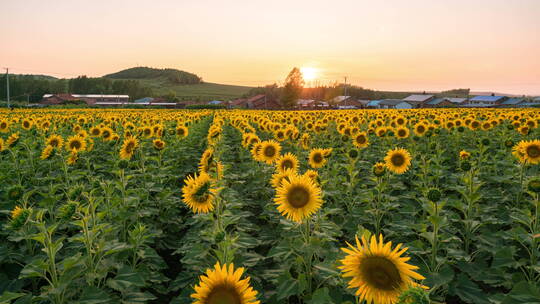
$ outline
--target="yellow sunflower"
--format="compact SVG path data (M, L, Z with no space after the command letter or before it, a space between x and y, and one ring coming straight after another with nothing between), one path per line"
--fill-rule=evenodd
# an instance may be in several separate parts
M105 127L101 129L101 136L105 141L109 141L113 139L114 133L114 132L111 128L107 127Z
M159 151L163 150L165 148L166 144L163 140L159 139L155 139L154 141L153 139L153 145L154 149L158 150Z
M522 163L535 164L540 163L540 140L531 140L529 141L521 141L513 148L514 152L513 153Z
M408 137L410 132L408 128L406 127L398 127L395 131L395 136L400 139L403 139Z
M5 144L3 139L1 137L0 140L0 152L5 150L6 148L7 150L7 145Z
M51 146L54 148L60 148L63 146L64 142L63 138L59 135L57 135L53 134L48 137L46 141L46 145Z
M13 145L18 141L20 137L18 132L11 134L8 138L6 142L7 147L9 147Z
M364 148L368 146L369 144L368 136L366 132L359 132L359 133L353 136L353 143L356 147L360 148Z
M272 175L270 182L273 188L277 189L278 188L281 186L283 180L287 178L292 175L296 175L298 173L294 170L290 169L284 169L286 170L278 171Z
M196 213L207 213L213 210L214 208L213 200L217 190L213 188L213 182L208 174L202 171L198 176L193 177L189 175L185 181L184 179L185 184L182 190L184 203L189 206L192 211Z
M90 135L94 137L99 137L101 134L101 129L98 127L92 127L90 130Z
M0 132L5 133L7 133L9 131L9 127L10 125L8 121L6 120L1 120L0 123Z
M309 178L316 184L317 184L318 172L314 170L309 169L304 172L303 176L305 176Z
M416 136L422 136L428 131L428 127L423 123L419 123L415 125L413 130Z
M327 160L325 157L325 154L328 154L327 149L322 149L316 148L311 150L309 156L309 161L308 159L309 165L313 168L320 168L322 167L326 164Z
M78 155L76 151L74 150L73 149L69 156L66 161L66 162L68 165L72 165L76 163L78 159Z
M31 120L25 119L24 119L21 125L23 129L28 130L30 130L33 124Z
M216 263L213 269L207 269L206 274L200 277L200 283L194 287L195 292L190 296L195 299L193 304L258 304L261 302L256 300L257 292L249 285L250 277L241 280L244 268L238 268L235 270L233 264L225 265L221 266L220 263Z
M276 167L279 172L282 172L288 169L292 169L295 173L297 171L299 162L298 161L297 157L293 154L289 152L284 155L283 155L277 159L276 163Z
M47 145L43 150L39 158L43 160L49 158L54 150L54 147L50 145Z
M470 153L465 150L461 150L463 151L460 151L459 155L460 159L464 160L469 158L470 157Z
M259 152L260 159L268 164L272 164L273 163L280 157L281 147L278 142L277 142L273 140L268 140L263 142Z
M321 196L321 190L308 176L302 176L292 175L282 181L280 186L276 190L276 196L274 200L278 211L288 219L296 222L300 222L314 213L320 208L323 202Z
M410 154L407 150L400 148L396 148L396 149L388 151L384 159L386 167L391 171L397 174L402 174L407 171L411 163L411 158Z
M73 136L69 137L65 145L66 150L69 151L73 151L76 153L82 151L84 151L86 147L86 141L78 136Z
M202 172L208 173L213 163L214 157L214 150L211 148L209 148L204 151L199 163L199 171Z
M133 137L128 137L126 138L125 138L120 151L120 158L123 159L127 160L131 159L134 154L136 149L137 149L139 144L137 139Z
M407 248L401 249L401 243L392 249L392 242L384 243L381 234L378 242L374 235L368 243L363 236L360 242L356 236L356 246L347 243L348 248L341 248L347 254L345 258L340 261L343 266L339 266L342 272L342 276L346 278L351 278L347 286L352 289L357 289L355 294L362 300L368 303L383 304L392 304L396 302L401 293L411 287L415 287L419 285L414 280L421 280L425 278L415 271L418 267L407 263L410 257L402 257L402 254L406 252Z
M182 125L178 125L176 129L176 135L183 138L188 136L189 135L189 131L188 128Z

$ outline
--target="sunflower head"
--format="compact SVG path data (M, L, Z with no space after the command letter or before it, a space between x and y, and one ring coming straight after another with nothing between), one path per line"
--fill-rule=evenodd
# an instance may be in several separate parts
M356 246L347 243L348 248L341 248L346 254L345 258L341 260L341 266L342 276L350 279L348 284L349 288L356 289L356 294L361 300L365 300L369 303L391 304L396 302L401 293L410 287L419 286L413 280L421 280L425 278L414 271L419 268L407 263L409 258L401 256L408 248L401 249L401 243L392 249L392 242L384 243L382 235L378 239L373 235L369 243L363 236L360 242L356 236Z
M183 201L193 212L198 213L207 213L213 210L214 208L213 200L217 190L213 188L213 182L209 175L205 172L201 172L198 176L193 177L189 176L186 180L184 180L185 185L182 189L183 195Z
M326 157L330 154L331 150L315 148L311 150L309 156L309 161L308 159L309 165L313 168L319 168L323 167L326 163L327 161Z
M378 177L383 176L386 170L386 166L383 162L379 162L375 164L374 163L372 170L374 175Z
M291 175L287 179L282 181L280 186L276 190L276 196L274 200L277 206L278 211L288 219L298 222L302 222L303 219L307 218L317 211L321 206L323 202L321 198L321 190L309 177L304 176Z
M13 229L17 229L23 226L27 221L31 214L32 209L28 208L21 208L20 206L16 206L10 213L9 227Z
M386 156L384 160L387 168L391 171L397 174L402 174L406 172L411 164L411 157L408 151L404 149L400 148L396 148L396 149L388 151Z
M289 152L284 155L283 155L277 159L276 164L276 169L281 172L286 171L284 170L290 169L296 172L298 168L298 161L297 157L293 154Z
M259 304L260 302L256 300L257 292L253 290L249 283L250 277L240 280L245 269L241 268L235 269L233 264L228 265L224 264L216 263L213 269L207 269L206 274L200 277L200 283L194 287L195 292L190 296L195 299L193 304Z
M459 156L461 160L464 160L469 158L470 157L470 153L465 150L461 150L463 151L460 151Z
M154 141L153 139L153 145L154 149L158 150L159 151L163 150L164 149L166 144L165 143L163 140L159 139L155 139Z
M369 144L368 136L366 132L360 132L353 136L353 143L356 147L360 148L364 148L368 146Z
M262 160L268 164L272 164L273 163L280 157L281 147L276 141L273 140L263 141L259 152L259 156L261 160Z

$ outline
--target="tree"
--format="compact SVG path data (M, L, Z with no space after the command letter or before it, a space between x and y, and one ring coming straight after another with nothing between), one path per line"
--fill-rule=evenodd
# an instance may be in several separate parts
M289 109L295 106L298 99L301 95L303 89L304 81L302 75L300 71L297 67L294 67L288 75L282 92L281 99L281 103L283 107Z

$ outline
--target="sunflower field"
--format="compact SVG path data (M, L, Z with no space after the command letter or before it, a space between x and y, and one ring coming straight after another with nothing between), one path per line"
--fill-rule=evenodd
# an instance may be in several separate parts
M244 304L267 303L346 304L464 303L489 304L540 303L540 111L536 109L447 109L301 111L75 109L0 110L0 303L161 303Z

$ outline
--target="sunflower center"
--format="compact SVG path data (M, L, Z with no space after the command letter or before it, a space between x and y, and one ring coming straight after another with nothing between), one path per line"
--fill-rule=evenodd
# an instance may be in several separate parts
M275 147L271 146L267 146L264 150L264 155L267 157L273 157L275 155L276 151Z
M315 153L315 155L313 157L313 161L316 163L321 163L323 161L323 157L321 153Z
M50 145L54 147L56 147L60 144L59 143L57 139L53 139L50 141Z
M301 208L308 204L310 197L309 191L304 187L300 186L296 186L289 190L289 191L287 195L287 199L290 204L291 205L295 208Z
M393 156L392 154L391 160L392 164L399 167L405 163L405 157L401 154L394 154Z
M423 126L419 126L418 125L417 130L419 133L423 133L425 131L425 127Z
M281 165L282 169L292 169L293 167L293 162L289 159L287 159L283 161Z
M81 147L81 143L78 141L73 141L72 143L71 141L70 148L73 149L79 149Z
M360 271L369 285L371 285L378 289L389 291L397 290L403 282L398 269L395 264L391 261L384 257L370 257L366 258L360 266Z
M364 135L359 135L356 140L358 140L356 141L360 144L364 144L366 141L366 139Z
M7 128L7 123L4 122L0 124L0 129L4 129Z
M207 298L204 302L206 304L241 304L242 301L237 291L233 287L225 286L217 286L211 291Z
M406 131L402 129L400 130L398 130L398 136L402 137L406 135Z
M533 158L540 157L540 146L538 146L532 145L534 146L529 146L526 150L528 156Z

